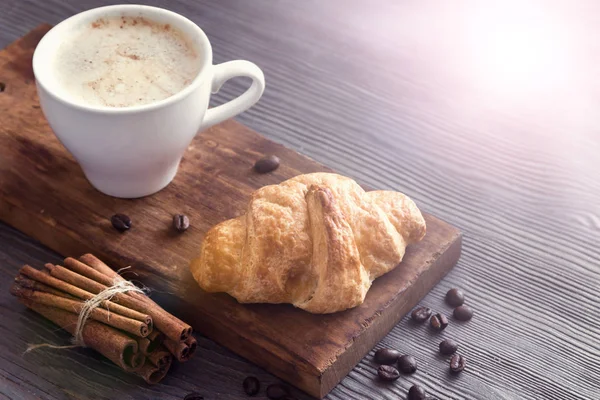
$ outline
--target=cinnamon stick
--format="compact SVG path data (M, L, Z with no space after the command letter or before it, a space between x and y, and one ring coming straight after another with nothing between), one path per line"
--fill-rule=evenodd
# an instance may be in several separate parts
M173 357L171 353L162 345L153 352L147 356L147 360L149 361L154 365L158 367L163 367L167 365L171 364Z
M138 344L140 349L143 353L147 355L151 353L161 345L165 337L159 330L155 329L145 338L138 338Z
M81 299L86 300L93 298L96 293L92 293L88 291L52 276L48 273L37 270L28 265L26 265L21 268L20 273L30 278L31 279L64 292ZM151 318L148 314L140 312L134 309L123 306L111 301L106 301L101 304L103 308L121 315L144 322L149 325L153 322Z
M190 359L195 353L197 349L197 341L194 336L190 336L185 342L189 347L189 349L186 361Z
M62 291L79 298L86 300L94 296L93 294L78 287L51 276L50 274L43 271L37 270L28 265L24 265L20 270L20 274L24 275L34 280Z
M155 384L161 381L166 375L171 365L171 361L167 364L160 367L156 366L153 363L146 361L144 365L135 373L142 377L149 384Z
M178 361L183 362L188 361L195 352L197 348L197 342L195 338L191 336L183 342L174 341L170 339L166 339L163 343L165 347L169 350Z
M71 295L67 293L29 278L21 274L16 276L14 280L16 284L20 285L21 287L28 288L34 290L52 294L63 297L68 298L75 299L76 297Z
M157 304L148 297L139 293L130 292L129 295L147 306L144 311L151 315L153 319L155 327L165 334L165 336L175 341L181 342L190 337L192 330L191 326L182 321L164 310ZM97 271L110 278L112 282L117 281L126 281L118 273L114 271L107 265L96 257L91 254L85 254L78 259L83 263L86 264Z
M80 261L70 257L64 259L64 266L69 269L97 282L107 286L111 286L115 284L115 279L95 269Z
M92 348L100 353L125 370L131 372L141 369L145 361L145 355L139 351L138 345L136 341L122 332L97 321L88 321L83 328L82 332L82 336L86 346ZM78 315L56 308L36 303L27 299L19 298L20 301L28 307L58 325L74 335L78 317Z
M79 256L79 260L84 263L101 273L107 276L112 279L124 279L115 271L106 264L99 259L93 255L89 253Z
M84 302L80 300L75 300L66 298L49 293L34 290L22 287L15 283L10 289L11 294L17 297L43 305L58 308L73 313L80 314L84 306ZM143 322L116 314L108 311L102 308L94 308L90 314L90 318L97 321L140 337L145 337L151 332L152 328Z

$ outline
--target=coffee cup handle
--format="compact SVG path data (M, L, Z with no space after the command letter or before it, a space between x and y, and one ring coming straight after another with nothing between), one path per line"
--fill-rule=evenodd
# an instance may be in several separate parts
M252 84L244 93L232 100L224 104L208 109L205 115L201 128L203 130L241 113L249 108L257 102L263 94L265 87L264 75L261 69L253 63L245 60L234 60L213 66L213 77L211 90L213 94L218 92L223 84L228 80L235 77L248 77L252 79Z

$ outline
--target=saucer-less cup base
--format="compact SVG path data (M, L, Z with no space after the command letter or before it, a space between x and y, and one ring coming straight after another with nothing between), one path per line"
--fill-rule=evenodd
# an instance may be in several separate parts
M180 15L160 8L136 5L118 5L93 9L76 15L62 22L49 31L42 39L34 51L33 66L41 108L56 136L79 163L86 177L95 188L108 195L125 198L136 198L153 194L167 186L175 176L182 156L197 132L243 112L259 100L264 90L264 77L262 71L251 62L240 60L230 61L216 66L212 65L212 49L207 37L197 25ZM169 98L145 105L122 108L98 107L79 103L71 98L63 90L52 76L53 57L61 43L68 38L74 28L90 24L100 18L123 16L142 16L177 28L190 39L200 55L201 70L190 85ZM227 80L239 76L252 78L251 87L240 96L220 106L208 109L210 94L216 92Z
M179 163L177 163L164 170L159 174L155 174L150 176L145 176L138 179L131 177L120 177L112 175L106 175L101 172L88 169L84 169L84 174L93 187L106 195L123 198L139 198L153 194L163 189L168 186L177 174Z

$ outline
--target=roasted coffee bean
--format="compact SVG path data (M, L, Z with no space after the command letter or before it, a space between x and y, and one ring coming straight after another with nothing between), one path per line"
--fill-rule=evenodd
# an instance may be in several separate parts
M415 372L417 369L417 363L414 357L409 355L402 355L398 360L398 367L400 371L406 374L410 374Z
M259 173L266 173L271 172L275 170L279 167L280 161L278 157L273 155L271 155L262 158L256 162L254 166L254 170Z
M254 376L250 376L246 378L245 378L243 382L243 388L245 393L249 396L253 396L257 394L260 390L260 384L259 380L255 377Z
M290 391L288 387L280 384L272 384L267 387L266 394L269 399L276 400L280 400L284 399L284 397L289 395Z
M182 232L188 229L190 225L189 218L185 215L181 214L177 214L173 216L173 228L179 232Z
M464 294L461 290L456 288L451 288L447 293L445 299L448 304L453 307L457 307L462 305L463 304L464 304L465 299Z
M448 320L446 316L440 313L437 314L432 316L430 320L431 327L436 330L440 331L444 329L448 326Z
M393 364L397 361L400 356L400 354L397 350L386 348L380 349L375 353L374 359L375 363L389 365Z
M425 321L431 316L432 312L431 308L425 307L421 307L412 311L411 316L412 319L417 322L421 323Z
M457 351L458 347L457 343L449 339L447 339L442 341L439 345L439 350L441 354L448 355L454 354Z
M204 400L204 397L198 393L190 393L184 397L184 400Z
M426 392L421 386L417 385L413 385L409 390L407 399L410 400L425 400L427 399Z
M132 222L129 216L122 214L119 213L112 216L111 219L112 226L116 229L121 232L123 232L131 228Z
M378 374L379 378L385 381L393 381L399 378L400 374L398 370L394 367L389 365L381 365L378 369Z
M6 84L4 82L0 82L0 92L4 92L4 91L6 88Z
M454 310L453 314L456 319L460 321L467 321L471 319L473 315L473 311L470 307L466 305L462 305L454 309Z
M463 371L465 367L466 363L466 359L462 355L456 354L451 358L450 363L450 370L455 373L458 373Z

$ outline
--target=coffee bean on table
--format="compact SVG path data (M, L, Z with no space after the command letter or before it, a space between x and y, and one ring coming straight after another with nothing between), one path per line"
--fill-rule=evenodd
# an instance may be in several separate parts
M400 356L400 354L397 350L386 348L380 349L375 353L374 360L376 363L381 364L390 365L396 363L396 362Z
M448 339L442 341L439 345L439 350L441 354L448 355L454 354L457 351L458 347L457 343L452 340Z
M266 394L269 399L276 400L282 400L285 396L289 396L290 392L289 388L283 385L279 384L272 384L267 387Z
M437 314L432 316L430 320L431 327L436 330L440 331L444 329L448 326L448 320L446 316L440 313Z
M173 227L179 232L183 232L189 228L190 224L189 219L186 215L181 214L177 214L173 216Z
M464 304L465 299L464 294L462 290L455 288L451 288L447 293L445 299L448 304L453 307L457 307L462 305L463 304Z
M473 315L473 311L472 310L469 306L465 305L462 305L456 308L455 307L453 314L456 319L460 321L467 321L471 319Z
M266 173L271 172L275 170L279 167L280 161L278 157L273 155L271 155L262 158L256 162L254 166L254 170L259 173Z
M385 381L393 381L399 378L400 374L398 370L394 367L389 365L381 365L378 369L378 374L379 378Z
M131 228L132 222L129 216L128 216L124 214L117 213L111 217L111 222L113 227L118 230L118 231L123 232Z
M184 400L204 400L204 397L198 393L190 393L184 397Z
M415 321L421 323L425 321L431 316L432 312L431 308L425 307L420 307L414 310L413 310L411 314L411 318Z
M458 373L463 371L465 367L466 363L466 359L462 355L456 354L451 358L450 363L450 370L455 373Z
M398 367L400 371L406 374L410 374L415 372L417 369L417 364L416 360L413 356L407 355L402 355L398 360Z
M245 378L243 382L243 388L245 393L249 396L253 396L257 394L260 390L260 384L259 380L255 377L254 376L250 376L246 378Z
M407 399L410 400L425 400L427 399L426 392L421 386L417 385L413 385L409 390Z

